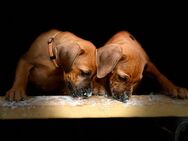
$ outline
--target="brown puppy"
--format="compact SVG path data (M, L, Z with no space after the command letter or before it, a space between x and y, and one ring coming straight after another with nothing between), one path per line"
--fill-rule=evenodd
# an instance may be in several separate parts
M98 49L97 54L97 74L94 79L93 88L93 94L102 94L106 93L121 101L126 101L132 94L134 88L142 78L144 69L148 73L152 74L158 81L162 87L166 94L171 95L169 96L184 98L188 98L188 93L187 89L176 86L163 75L159 71L155 66L149 59L146 53L141 46L131 34L127 32L123 31L116 34L102 47Z
M86 40L80 38L73 34L69 32L64 32L56 30L51 30L44 33L39 36L33 43L30 48L23 56L20 60L17 67L16 72L15 80L12 87L6 94L6 98L10 100L14 100L18 101L24 99L26 96L26 87L29 80L34 84L40 88L45 92L49 92L54 91L52 92L67 94L71 94L75 96L80 96L88 94L91 92L90 86L92 77L96 72L96 61L95 55L96 57L96 47L90 42Z

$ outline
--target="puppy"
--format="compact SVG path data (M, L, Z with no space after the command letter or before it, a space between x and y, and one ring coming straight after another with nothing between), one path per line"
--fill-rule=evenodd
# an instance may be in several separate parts
M38 87L44 92L53 92L67 94L71 94L74 96L87 96L91 91L91 80L93 76L96 72L96 65L95 61L96 51L96 47L90 42L86 40L80 38L73 34L69 32L65 32L59 31L54 29L44 33L39 36L33 43L30 48L21 58L18 63L16 71L15 80L12 87L6 94L6 98L9 100L17 100L15 101L23 100L26 96L26 88L29 81Z
M146 53L141 46L133 36L129 33L125 31L121 31L116 34L102 47L97 50L97 74L94 78L93 84L93 94L102 94L106 93L112 96L116 99L122 101L126 101L132 94L134 89L143 77L143 72L151 74L159 83L166 94L175 97L188 98L188 93L187 89L179 87L175 85L163 75L149 59Z

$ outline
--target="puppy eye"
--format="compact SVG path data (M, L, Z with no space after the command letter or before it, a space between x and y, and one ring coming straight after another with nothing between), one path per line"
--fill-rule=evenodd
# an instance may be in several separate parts
M84 77L87 77L91 75L91 72L90 71L86 71L80 70L80 75Z
M129 81L129 76L128 75L124 76L118 75L118 78L120 81L127 82Z

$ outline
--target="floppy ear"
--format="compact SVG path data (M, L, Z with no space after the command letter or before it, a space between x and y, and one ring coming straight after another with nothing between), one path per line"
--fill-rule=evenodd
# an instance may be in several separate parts
M97 76L98 78L102 78L104 77L111 72L112 72L115 67L120 59L121 59L122 55L122 52L121 47L120 47L116 45L107 45L98 49L97 50Z
M68 44L62 45L60 52L60 62L62 66L63 67L65 72L69 72L71 69L72 65L74 62L76 58L77 57L81 54L84 53L84 50L80 48L79 44L75 43L70 43L72 44Z

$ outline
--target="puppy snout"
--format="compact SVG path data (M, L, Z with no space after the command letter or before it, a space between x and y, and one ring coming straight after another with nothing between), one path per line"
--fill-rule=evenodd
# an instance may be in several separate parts
M92 94L92 92L90 88L86 88L78 90L78 93L81 97L86 98L90 97Z
M125 103L129 100L129 96L130 94L126 92L124 92L124 93L120 98L121 101Z
M86 98L91 96L92 94L91 88L78 88L74 87L72 83L69 81L67 81L67 87L73 97L81 97Z
M114 98L119 101L126 103L129 99L130 93L129 92L125 92L121 94L113 94L113 98Z
M80 97L87 98L91 96L92 94L92 92L90 88L83 88L79 89L74 89L76 90L72 92L72 96L75 97Z
M77 94L76 90L70 81L67 81L66 86L72 96L75 97L77 96Z
M67 81L67 88L70 90L74 90L71 82L69 81Z

